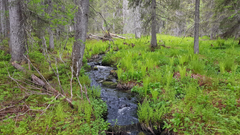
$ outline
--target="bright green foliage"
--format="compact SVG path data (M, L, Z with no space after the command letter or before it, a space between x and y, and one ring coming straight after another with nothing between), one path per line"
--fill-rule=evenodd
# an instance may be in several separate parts
M189 37L185 38L181 38L164 35L158 35L158 38L162 40L168 48L162 47L152 51L147 43L150 37L143 37L140 39L129 39L125 41L118 39L113 42L107 42L87 41L84 62L86 63L87 59L99 53L106 53L104 60L117 67L118 82L134 82L138 85L132 88L132 92L138 93L141 99L146 99L139 105L138 112L139 121L144 125L151 128L156 127L164 123L164 128L183 134L238 134L240 131L239 124L240 118L239 111L240 88L239 86L240 74L240 70L239 66L240 62L238 42L232 39L224 40L209 40L205 38L200 39L200 54L194 54L192 49L193 39ZM26 101L35 111L40 110L46 107L37 106L45 103L52 104L45 114L36 113L36 117L27 117L16 123L12 119L8 119L0 123L0 133L5 134L21 134L43 134L46 132L50 134L97 134L102 131L107 129L108 124L101 118L107 108L106 103L99 99L100 93L100 88L89 88L90 81L85 72L89 66L83 66L87 68L81 71L80 82L86 85L88 94L91 104L89 104L84 94L83 101L76 96L81 96L80 88L77 84L77 80L73 80L74 105L80 107L76 110L71 109L62 99L53 100L54 97L34 95L30 96ZM1 74L0 97L0 101L9 100L21 93L21 89L15 87L17 83L9 81L8 72L16 79L21 79L22 73L15 70L9 62L9 58L5 58L0 60ZM63 89L69 94L70 90L69 84L71 75L69 50L71 53L71 40L67 45L67 49L61 54L63 59L66 63L58 61L58 68ZM40 53L36 51L32 51L29 55L33 63L44 74L50 74L54 71L49 67L45 57ZM49 79L50 83L58 84L57 78L53 77ZM55 59L50 57L51 62L54 70L56 70ZM123 42L134 43L134 47L123 44ZM225 48L218 46L220 43L224 44ZM56 90L61 90L57 86ZM212 48L211 44L215 45ZM54 52L59 55L59 52ZM41 60L41 65L38 64ZM23 65L27 68L29 66ZM3 53L0 53L4 57Z
M0 51L0 99L1 103L6 104L10 102L18 102L25 96L25 92L22 92L26 89L30 91L29 93L36 92L36 94L31 94L28 98L24 100L24 104L21 102L15 106L19 107L27 105L31 110L29 114L28 111L25 115L21 116L24 112L19 112L18 120L14 119L15 114L10 114L3 118L4 120L0 122L0 134L17 134L21 135L30 134L83 134L81 135L90 134L96 135L108 129L108 123L101 116L107 112L107 104L100 99L101 89L93 87L94 88L89 88L91 81L85 71L88 69L86 55L83 61L84 65L80 73L79 80L83 86L87 87L88 96L91 103L90 105L84 93L83 100L77 96L81 96L80 87L76 78L73 78L72 85L72 91L73 95L72 104L74 105L74 109L70 107L68 103L62 98L55 99L55 96L51 97L48 95L39 95L46 92L41 89L35 89L35 86L29 78L29 76L15 69L9 61L11 56L8 53L6 56L4 51ZM69 50L71 51L71 38L69 40L65 50L54 50L48 55L39 52L39 47L34 46L30 49L28 54L33 66L30 67L31 72L40 78L43 79L36 70L37 69L43 76L56 90L61 91L61 89L58 85L58 79L55 74L58 69L59 78L63 89L67 97L70 97L70 90L71 70L70 68L71 62L69 54ZM9 75L17 81L23 87L18 87L19 85L8 77ZM28 64L22 63L22 66L28 70ZM91 54L101 53L99 51ZM48 104L50 108L47 108Z
M200 38L200 54L193 54L192 46L193 42L193 38L181 38L164 35L158 35L159 39L171 48L162 47L152 52L149 48L147 43L149 39L147 36L140 39L130 39L126 41L116 40L114 41L121 49L116 52L107 52L107 57L117 65L118 71L118 77L120 82L134 81L139 85L132 88L132 92L136 92L144 99L143 103L139 105L138 114L140 122L145 124L146 127L153 127L165 122L164 127L179 133L188 134L194 133L199 134L212 134L216 133L227 134L238 134L240 131L237 124L240 118L238 105L239 106L238 100L240 97L239 90L240 70L238 65L240 64L239 55L240 48L237 45L238 42L232 39L224 40L208 40L206 37ZM136 46L132 47L123 44L123 42L133 43ZM132 77L139 73L138 79ZM159 119L154 117L159 115ZM215 45L212 48L211 44Z

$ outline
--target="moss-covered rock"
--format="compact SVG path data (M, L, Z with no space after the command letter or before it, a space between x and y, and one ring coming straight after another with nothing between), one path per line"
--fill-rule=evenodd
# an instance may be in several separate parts
M139 132L138 135L145 135L145 133L143 132Z
M94 70L98 70L98 67L96 66L92 69Z
M102 63L103 66L109 66L113 65L114 62L111 60L106 60L108 59L102 61Z
M110 74L116 78L118 78L117 75L116 71L115 70L111 70L110 73Z
M118 84L110 81L103 81L102 84L103 86L111 88L116 88L117 85Z

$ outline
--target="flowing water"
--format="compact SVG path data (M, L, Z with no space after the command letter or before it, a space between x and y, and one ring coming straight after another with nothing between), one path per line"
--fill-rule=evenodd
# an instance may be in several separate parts
M92 67L92 70L88 72L89 76L91 80L91 86L99 86L101 89L101 98L107 103L108 107L108 111L107 120L111 125L113 128L115 125L128 127L127 131L123 131L131 135L136 135L139 131L138 121L137 114L137 99L129 92L118 90L114 88L109 88L108 86L104 86L103 87L102 82L107 80L112 82L115 83L117 82L116 78L113 78L109 79L110 71L114 69L112 67L104 66L101 65L101 62L91 62L87 63Z

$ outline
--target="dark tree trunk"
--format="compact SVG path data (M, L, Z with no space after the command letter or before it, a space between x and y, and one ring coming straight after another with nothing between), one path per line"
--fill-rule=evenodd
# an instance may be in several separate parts
M196 0L195 7L195 24L194 39L194 53L197 54L199 53L199 13L200 15L199 10L200 4L200 0Z
M151 36L152 36L151 39L151 47L153 48L157 47L157 43L156 32L156 23L157 25L156 18L156 0L152 0L151 6L152 10L151 17L152 21Z
M24 58L23 54L24 54L26 50L25 47L25 35L23 23L24 21L23 17L21 15L20 0L9 0L9 4L10 4L9 8L9 12L10 28L10 43L11 57L11 61L19 61L19 62L23 60Z
M49 46L50 50L53 50L54 48L54 37L53 32L51 28L51 27L48 28L49 38ZM52 5L53 7L52 2L52 0L48 0L48 6L49 4L48 11L47 11L50 15L52 11Z
M9 19L6 13L8 13L5 11L8 11L8 1L6 0L1 0L0 3L0 8L1 14L0 12L1 23L0 21L1 25L1 35L4 37L9 37Z
M4 1L2 0L0 2L0 15L1 23L0 21L1 25L1 36L4 36L4 29L5 31L4 22L4 16L5 12Z
M74 71L76 76L79 76L80 70L82 66L82 61L84 53L85 48L85 44L87 31L88 18L89 6L89 0L76 0L76 5L78 6L78 10L75 15L75 40L72 51L72 63Z
M240 20L238 20L238 22L227 30L226 32L220 35L222 38L231 38L229 37L235 36L235 34L239 31L240 27ZM235 39L237 38L236 36Z

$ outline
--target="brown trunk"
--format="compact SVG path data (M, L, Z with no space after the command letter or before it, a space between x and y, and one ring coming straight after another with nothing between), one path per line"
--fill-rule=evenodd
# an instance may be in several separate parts
M10 28L9 23L9 18L7 14L5 13L7 13L9 8L8 7L8 1L6 0L1 0L0 3L0 13L1 23L0 21L1 25L1 29L0 27L1 31L1 35L4 37L9 37L9 26Z
M151 41L151 47L153 48L157 47L157 43L156 32L156 0L152 0L151 6L152 10L151 17L152 21L151 36L152 36Z
M220 35L220 37L225 38L230 38L232 36L237 32L238 32L238 31L240 27L240 19L237 23L230 28L224 33Z
M200 0L196 0L195 7L195 25L194 40L194 53L197 54L199 53L199 13L200 15L199 10L200 4Z

